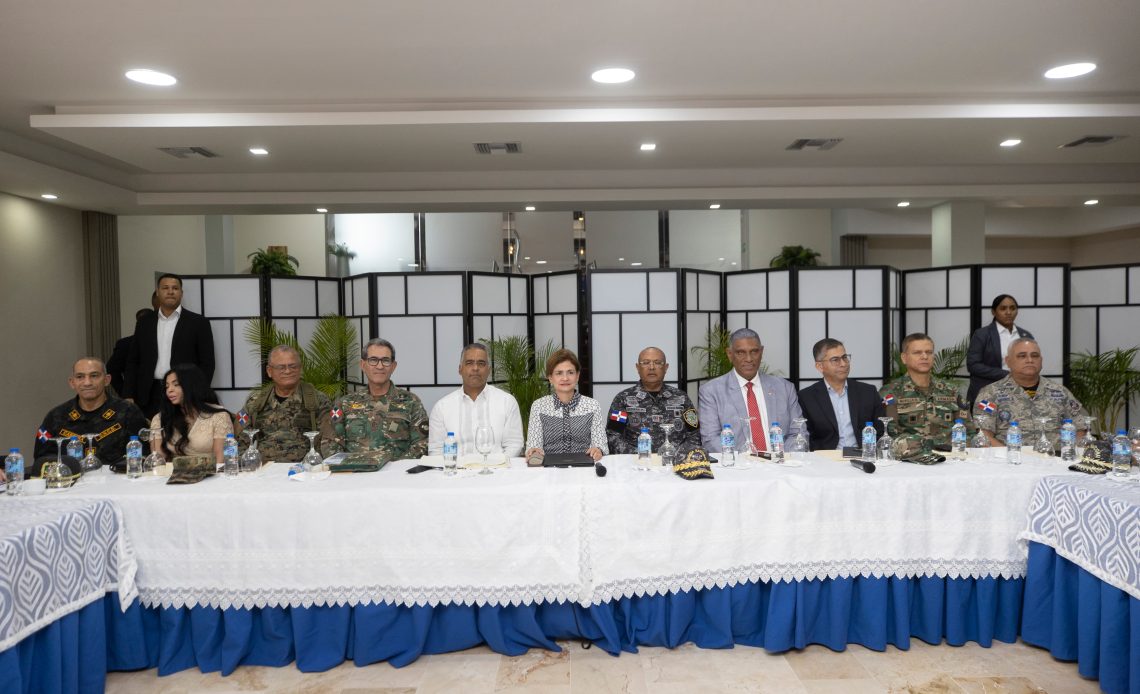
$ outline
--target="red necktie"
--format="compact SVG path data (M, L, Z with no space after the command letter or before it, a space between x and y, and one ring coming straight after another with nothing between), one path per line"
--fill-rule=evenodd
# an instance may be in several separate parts
M754 384L750 381L747 384L746 404L750 421L753 445L756 450L761 452L766 450L766 445L763 433L762 422L758 404L753 389Z

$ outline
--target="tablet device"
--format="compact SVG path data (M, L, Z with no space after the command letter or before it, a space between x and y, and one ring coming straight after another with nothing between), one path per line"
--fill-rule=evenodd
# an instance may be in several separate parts
M544 457L542 463L543 467L591 467L595 464L593 460L587 453L551 453L547 452Z

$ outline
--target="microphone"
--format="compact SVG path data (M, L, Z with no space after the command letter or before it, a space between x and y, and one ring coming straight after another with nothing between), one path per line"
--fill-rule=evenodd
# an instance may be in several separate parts
M607 468L599 462L596 462L594 466L595 472L598 477L605 477L607 473Z
M859 459L850 459L850 464L857 469L859 469L868 474L875 472L876 468L875 464L870 461L866 461Z

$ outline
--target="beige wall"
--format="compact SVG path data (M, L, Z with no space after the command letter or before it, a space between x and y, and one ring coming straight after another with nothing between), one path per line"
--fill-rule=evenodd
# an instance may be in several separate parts
M1129 229L1121 230L1081 237L1073 244L1070 263L1075 266L1086 266L1140 263L1140 226Z
M206 270L205 224L203 216L118 216L121 328L124 334L133 334L134 314L140 308L149 307L154 285L156 272L171 272L179 274L203 274Z
M325 230L324 214L298 214L294 215L233 215L234 271L240 273L248 273L250 267L249 254L272 245L284 245L288 247L288 252L299 261L298 275L326 276L325 253Z
M36 430L48 410L74 395L67 385L66 379L75 360L86 353L85 293L83 279L81 215L78 211L0 193L0 257L4 260L0 274L0 312L8 332L2 359L3 376L0 380L0 445L5 456L9 447L20 447L26 456L30 456Z
M1024 237L992 236L986 238L986 263L1068 263L1075 267L1098 265L1139 263L1140 259L1140 228L1084 236L1028 238ZM868 236L867 264L892 266L903 270L929 267L931 259L931 238L927 236L889 236Z
M747 210L747 223L749 235L749 267L755 269L769 267L771 258L780 254L784 246L805 246L820 253L819 263L823 265L837 264L832 260L832 212L828 209Z

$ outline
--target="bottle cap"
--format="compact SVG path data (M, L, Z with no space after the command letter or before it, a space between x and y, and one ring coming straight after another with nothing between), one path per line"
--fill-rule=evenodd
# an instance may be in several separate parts
M1019 426L1018 421L1015 420L1010 422L1010 426Z
M956 418L955 420L955 424L962 424L963 422L964 421L960 418Z
M69 440L73 441L77 441L78 440L78 436L72 435Z
M1117 435L1121 435L1122 436L1126 435L1126 431L1124 429L1120 429L1117 431Z
M732 427L728 424L724 424L722 428L725 429L729 429Z
M772 426L778 426L781 424L777 421L773 421L772 424Z
M865 426L873 426L873 424L871 421L867 421L866 423L865 421Z
M19 453L19 448L11 448L10 451L10 453Z
M454 436L454 432L450 431L448 431L447 434L447 436Z
M140 438L136 435L132 435L129 440L132 441L138 441L139 439Z
M648 433L649 431L650 430L646 427L642 427L641 430L642 433Z
M1068 418L1067 418L1063 420L1063 423L1072 423L1072 419Z

